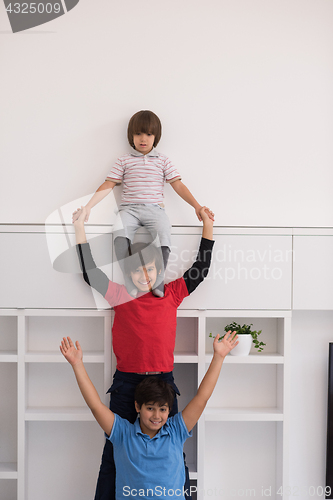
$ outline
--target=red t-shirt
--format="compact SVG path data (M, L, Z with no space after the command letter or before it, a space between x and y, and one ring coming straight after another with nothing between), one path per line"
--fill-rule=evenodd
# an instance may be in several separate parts
M177 320L177 309L185 297L189 294L183 277L165 285L164 298L159 298L150 293L143 294L134 299L128 294L125 286L114 283L110 281L105 298L115 311L115 315L112 333L113 350L117 359L117 369L124 372L152 372L156 371L169 372L173 370L174 360L174 354Z

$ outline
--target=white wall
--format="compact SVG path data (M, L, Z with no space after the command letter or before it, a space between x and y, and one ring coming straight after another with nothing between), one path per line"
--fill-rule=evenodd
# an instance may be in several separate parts
M331 0L187 0L97 1L80 0L77 6L67 14L49 23L24 32L12 34L4 7L0 4L1 143L0 222L42 223L55 209L94 191L103 180L114 160L127 150L126 128L129 117L139 109L152 109L160 116L164 129L159 149L170 156L179 168L186 183L201 203L211 206L220 225L316 226L333 225L331 188L332 184L333 82L333 4ZM167 209L173 224L197 224L193 210L177 197L170 186L165 186ZM110 197L90 221L97 223L112 222L114 200Z

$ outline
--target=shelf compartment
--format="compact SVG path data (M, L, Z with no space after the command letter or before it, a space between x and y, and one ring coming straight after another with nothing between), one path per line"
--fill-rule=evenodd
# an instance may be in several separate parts
M52 356L57 352L62 358L59 348L60 343L63 337L70 336L74 342L78 339L84 353L89 352L99 354L104 350L104 318L100 316L69 316L63 315L63 310L57 315L48 316L32 315L27 317L26 334L26 355L30 356L34 356L38 353L44 356L48 354ZM29 356L26 360L30 361Z
M82 499L93 498L95 489L102 451L105 439L103 431L96 422L59 422L51 421L47 422L26 422L27 448L27 474L26 499L42 499L53 500L78 498ZM73 475L80 470L80 481L73 481Z
M280 422L226 422L222 425L218 422L209 422L205 424L204 467L204 489L218 490L218 498L266 498L262 491L272 487L270 498L275 498L276 486L278 486L277 472L279 468L277 461L278 451L278 437Z
M1 478L1 475L0 478L0 496L1 500L16 500L17 498L17 481L14 477L14 481L12 478Z
M0 471L8 474L12 472L11 465L8 464L17 463L17 433L18 429L17 424L17 363L0 363L0 417L1 427L0 464L1 462Z
M66 360L64 363L47 363L43 362L35 363L27 363L25 367L26 373L26 408L49 408L52 414L52 411L57 412L56 408L72 408L85 409L86 405L78 387L72 368ZM104 366L100 363L91 363L86 365L87 372L102 399L104 396Z
M273 408L282 407L283 374L282 365L270 364L247 364L233 363L231 362L224 365L213 393L207 404L207 408L221 408L221 410L228 408L259 408ZM209 367L207 363L206 370Z
M13 361L18 361L13 358L14 355L17 355L17 317L13 316L0 316L0 361L6 361L5 357L7 356L11 357Z
M175 365L173 373L176 386L178 387L181 394L178 398L178 410L182 411L192 398L193 398L197 391L197 382L198 372L196 363L192 364L181 363ZM195 426L193 430L193 435L185 441L184 450L186 457L186 463L189 469L190 473L197 473L197 426Z
M17 463L5 462L0 462L0 479L17 479Z
M237 316L238 311L235 311L235 315L228 317L207 317L206 324L206 336L205 340L206 346L206 353L208 354L213 352L213 339L209 337L210 332L214 337L218 333L221 337L225 333L224 329L226 325L235 322L241 325L246 324L253 324L253 329L257 331L263 330L258 339L266 344L262 353L258 353L253 344L251 348L250 354L258 354L258 356L270 355L279 356L281 362L284 355L283 328L283 318L277 317L254 317L250 316L244 317ZM228 357L235 357L237 356L228 355Z
M175 351L175 356L185 355L198 356L198 318L188 316L190 317L177 317L177 327L176 334Z

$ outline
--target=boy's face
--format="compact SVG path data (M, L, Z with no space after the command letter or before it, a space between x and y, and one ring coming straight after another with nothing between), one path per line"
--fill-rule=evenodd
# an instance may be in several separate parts
M142 404L141 409L135 401L136 411L140 413L140 425L142 432L152 437L156 435L157 433L166 422L168 418L169 412L169 405L165 404L161 406L157 403L152 403Z
M138 134L134 134L133 139L135 150L145 155L148 153L152 150L155 138L154 134L139 133Z
M147 292L151 291L157 279L158 274L156 266L154 261L145 266L141 266L136 269L130 273L131 278L133 283L138 290L142 292Z

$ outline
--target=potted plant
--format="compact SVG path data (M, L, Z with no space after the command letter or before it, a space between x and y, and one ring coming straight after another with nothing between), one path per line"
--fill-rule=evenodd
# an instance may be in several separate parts
M252 324L248 325L244 324L243 326L239 325L235 321L224 328L225 332L231 331L236 333L239 337L238 338L238 345L229 353L232 355L236 355L241 356L248 355L250 351L252 343L253 343L258 352L262 352L263 348L266 344L260 341L257 337L261 334L262 330L257 331L251 330ZM209 337L212 337L212 333L210 333Z

